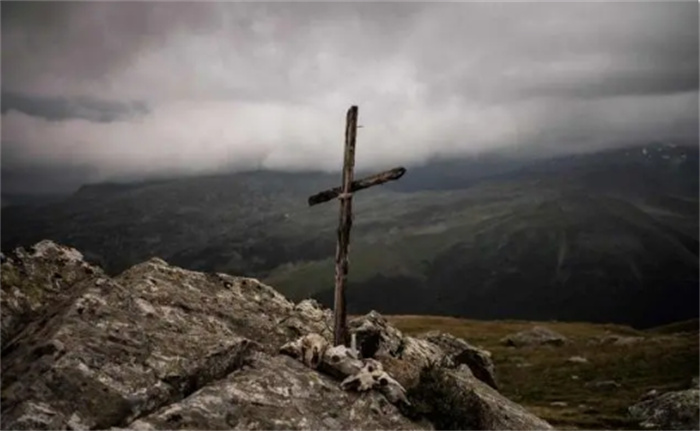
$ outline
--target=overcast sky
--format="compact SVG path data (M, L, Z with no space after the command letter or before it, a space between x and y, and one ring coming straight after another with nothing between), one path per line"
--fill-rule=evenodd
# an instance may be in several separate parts
M258 168L338 170L342 159L345 112L351 104L359 104L357 167L382 169L419 163L435 156L451 156L504 148L543 152L570 151L661 140L691 143L698 140L698 3L327 3L279 3L55 2L2 2L2 155L3 187L18 191L72 187L75 183L152 175Z

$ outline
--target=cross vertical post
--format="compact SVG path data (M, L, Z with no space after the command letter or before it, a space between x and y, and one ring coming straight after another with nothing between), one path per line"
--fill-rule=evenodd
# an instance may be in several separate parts
M352 223L352 193L399 179L406 173L406 169L402 166L354 181L355 147L358 111L357 106L351 106L347 113L346 122L344 159L342 177L342 184L338 187L331 188L317 193L308 198L308 205L312 206L338 198L340 202L340 208L339 223L337 231L337 243L335 263L334 318L334 345L341 345L348 346L348 338L345 288L348 274L348 253L350 234Z
M354 163L358 110L357 106L352 106L347 113L346 120L344 160L342 178L342 187L340 197L340 207L339 224L337 232L337 243L335 263L334 321L334 345L347 345L346 306L345 286L347 282L348 266L348 251L352 218L352 186L354 174Z

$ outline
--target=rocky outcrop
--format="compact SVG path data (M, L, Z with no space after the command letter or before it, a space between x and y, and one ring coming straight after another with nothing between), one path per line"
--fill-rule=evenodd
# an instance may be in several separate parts
M632 416L640 421L639 426L644 429L689 430L695 430L700 429L700 417L699 413L700 397L700 390L696 389L689 389L687 390L670 392L660 395L654 394L650 394L642 401L630 407L629 411Z
M518 347L543 345L560 346L565 344L568 340L562 335L548 328L539 326L536 326L530 329L506 336L500 341L507 346Z
M343 369L336 364L344 348L324 344L331 339L331 313L313 301L291 302L271 288L254 279L186 271L155 258L138 265L113 278L85 262L77 251L45 241L28 251L20 250L5 258L2 267L2 429L367 429L431 429L440 424L431 410L440 400L424 401L427 368L451 375L448 389L478 400L478 410L459 409L454 412L461 422L494 429L505 428L541 429L549 426L480 381L465 360L459 367L451 354L430 340L405 336L375 312L354 320L348 325L356 335L362 359L375 358L409 395L405 403L378 385L364 391L354 390L349 383L341 387L342 374L357 371L351 362ZM315 333L298 360L280 352L282 347Z

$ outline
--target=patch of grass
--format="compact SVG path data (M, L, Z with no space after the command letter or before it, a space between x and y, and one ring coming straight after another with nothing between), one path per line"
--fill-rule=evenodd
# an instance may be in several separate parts
M495 203L478 208L470 207L476 214L470 214L464 211L450 215L455 218L447 222L437 219L432 226L424 220L400 229L395 233L385 232L378 234L375 230L352 240L349 249L350 270L349 278L351 282L362 283L379 274L390 277L399 277L404 276L423 280L431 256L444 252L466 237L471 237L475 225L493 216L489 211L494 211ZM331 256L326 259L283 264L273 269L262 281L276 288L293 300L307 298L332 287L334 282L334 258ZM440 227L438 232L429 231L431 227ZM391 217L385 214L383 220ZM420 227L426 232L422 233Z
M556 427L564 429L636 429L639 425L627 415L627 408L638 401L642 395L652 389L663 391L684 389L689 386L691 378L698 375L699 348L697 333L689 332L667 333L651 331L639 331L620 325L567 322L491 321L481 321L435 316L390 316L390 322L407 334L417 334L432 330L437 330L453 334L490 351L495 364L500 391L509 398L521 404ZM545 326L567 337L570 342L560 347L539 347L513 348L502 345L500 340L507 335L530 328L536 325ZM624 345L600 342L601 338L610 335L642 337L640 341ZM613 380L621 385L617 388L600 389L585 383ZM571 363L566 360L573 356L584 356L589 363ZM685 328L693 325L687 322L682 322L670 328ZM554 401L567 403L565 407L551 406Z

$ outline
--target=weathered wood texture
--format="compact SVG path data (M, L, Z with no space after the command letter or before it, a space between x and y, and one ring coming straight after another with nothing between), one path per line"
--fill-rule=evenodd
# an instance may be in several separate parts
M348 253L352 223L352 196L353 192L401 178L406 172L406 168L400 167L371 176L354 182L355 145L356 139L358 111L357 106L353 106L347 111L346 122L344 160L341 186L318 193L308 198L308 204L311 206L331 200L337 197L340 201L340 210L335 261L334 328L334 345L343 345L348 346L347 317L345 287L347 283L348 269Z
M352 182L350 189L351 193L401 178L405 174L406 169L402 167L399 167ZM342 194L342 187L336 187L318 193L308 198L308 204L311 206L326 202L335 198Z
M346 306L345 286L347 281L348 267L348 251L352 218L352 203L351 186L353 179L358 110L357 106L353 106L348 110L346 119L345 148L342 182L342 188L339 223L337 234L338 239L336 253L334 311L334 345L347 345Z

